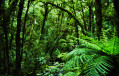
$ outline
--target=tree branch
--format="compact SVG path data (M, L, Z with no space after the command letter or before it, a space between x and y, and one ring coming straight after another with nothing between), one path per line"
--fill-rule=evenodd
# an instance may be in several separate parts
M68 13L76 22L81 28L82 33L85 35L84 28L83 30L83 26L78 20L73 13L59 6L54 4L55 3L46 2L38 1L40 2L49 4L63 11Z

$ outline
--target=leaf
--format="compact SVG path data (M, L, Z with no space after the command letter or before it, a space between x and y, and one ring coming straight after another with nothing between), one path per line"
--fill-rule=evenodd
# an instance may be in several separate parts
M86 74L83 76L95 76L93 75L100 76L106 76L106 73L107 75L109 70L110 72L110 67L112 70L113 67L111 63L113 61L107 56L101 56L95 59L94 60L93 62L89 62L87 67L84 72Z
M119 46L118 47L119 43L119 38L115 36L116 37L114 37L106 42L107 43L103 43L104 46L101 48L105 49L103 51L108 54L111 55L118 55L119 53L119 48L118 50Z
M65 76L76 76L78 75L74 72L69 72L64 75Z

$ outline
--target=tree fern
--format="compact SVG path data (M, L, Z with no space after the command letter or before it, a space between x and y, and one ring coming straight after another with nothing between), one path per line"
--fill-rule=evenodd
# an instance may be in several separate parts
M94 76L92 75L99 76L106 76L106 73L107 75L111 68L112 70L113 67L111 63L113 61L107 56L101 56L97 58L86 64L86 66L84 68L85 72L84 70L84 76Z
M82 46L93 49L98 50L102 50L98 45L91 43L83 39L79 39L79 41L82 45Z
M79 49L75 50L77 49L74 50L68 54L67 54L66 58L69 58L70 60L66 62L66 63L62 69L63 70L71 71L75 70L75 68L81 69L83 70L81 74L82 75L83 73L83 76L91 76L95 75L98 76L102 76L100 75L105 76L109 72L111 68L113 68L112 64L111 63L112 61L110 57L106 56L102 56L99 54L97 54L97 52L90 54L92 53L88 53L88 51L85 51L89 49L85 49L86 50L82 49ZM89 51L90 50L91 50L90 48Z
M82 47L84 47L97 50L101 50L107 54L110 55L118 55L119 53L119 48L118 50L119 46L118 47L119 43L119 38L115 36L113 38L102 41L103 40L99 41L98 41L92 38L89 37L85 38L87 37L82 37L85 39L78 38L80 39L78 39L81 44Z
M71 71L69 70L74 70L75 67L80 67L79 64L80 62L79 61L80 57L79 56L75 56L75 57L71 59L67 62L66 63L62 69L62 70Z
M66 59L67 61L63 68L61 69L66 72L71 71L75 72L75 70L79 69L79 72L81 72L79 76L106 76L114 67L114 63L117 63L117 60L116 62L113 60L115 57L115 55L117 59L119 52L118 47L119 49L119 38L115 36L113 38L109 39L105 39L102 41L98 41L92 38L88 37L85 37L84 35L83 39L80 38L78 39L80 43L81 47L82 48L76 48L72 51L68 53L65 57L65 61Z
M92 49L84 48L77 48L75 49L66 55L66 57L65 57L67 60L78 55L87 54L91 54L92 56L93 52L94 54L97 53L101 52L102 51Z

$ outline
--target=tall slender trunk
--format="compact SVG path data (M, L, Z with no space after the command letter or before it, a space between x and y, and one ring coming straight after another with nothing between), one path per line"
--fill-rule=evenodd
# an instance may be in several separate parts
M20 39L21 25L21 19L23 8L24 0L20 0L19 7L19 9L17 19L17 27L16 40L16 61L15 74L18 74L19 75L21 67L21 60L20 47Z
M87 28L85 18L84 12L83 8L81 9L83 22L84 24L84 28L86 32L87 30ZM83 0L81 3L81 7L83 7L82 4Z
M13 35L13 31L12 33L13 29L13 26L14 18L13 16L12 20L10 33L11 33L11 36L9 46L9 50L13 49L12 48Z
M116 13L116 27L118 39L119 37L119 0L113 0L114 4L114 6Z
M95 31L95 25L96 24L92 23L92 33L96 32ZM93 13L91 18L93 23L94 21L94 14ZM93 12L93 11L92 10L92 12Z
M76 37L79 38L79 35L77 23L75 21L75 27ZM76 16L76 13L73 0L72 0L73 6L74 15ZM77 38L77 43L79 46L79 40Z
M101 32L102 26L102 7L101 0L95 0L95 4L96 14L96 18L97 30L97 36L100 41Z
M89 3L89 25L88 30L91 31L91 18L92 10L91 3Z
M43 21L43 23L41 31L41 35L40 40L44 39L43 38L44 31L45 23L46 19L47 21L48 9L48 3L45 3L44 8L45 6L45 13Z
M30 0L28 2L28 3L26 12L24 20L23 31L22 38L22 42L21 49L22 47L21 54L21 62L22 60L23 48L25 40L24 38L26 27L25 28L26 24L26 21L27 17L30 4Z
M3 27L5 38L5 47L4 51L5 65L5 70L8 75L9 71L9 66L8 68L9 64L9 56L8 43L8 29L9 25L8 27L10 19L6 17L8 16L5 15L6 11L4 10L5 8L5 1L3 1L3 5L4 3L3 8ZM7 19L6 20L6 18L7 18Z
M5 42L4 55L5 61L4 59L5 62L4 63L5 67L3 68L7 69L5 71L9 76L9 69L10 71L9 64L9 52L8 45L9 47L8 42L8 34L9 32L8 31L10 23L10 17L12 13L13 11L14 13L18 0L14 0L9 6L10 7L6 7L5 2L5 0L1 0L0 3L0 4L2 8L0 8L0 10L3 10L1 11L0 12L0 13L3 17L2 24L4 32L5 38Z

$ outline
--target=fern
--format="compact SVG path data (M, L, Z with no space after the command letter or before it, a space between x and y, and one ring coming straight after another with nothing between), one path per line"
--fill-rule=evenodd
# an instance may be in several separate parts
M75 50L74 54L73 52L71 53L70 51L70 55L68 53L68 56L74 55L77 55L75 56L68 61L62 69L63 70L71 71L76 70L74 68L78 67L76 68L81 69L81 66L83 71L82 72L84 73L83 76L94 76L94 75L98 76L102 75L100 76L106 76L110 70L110 69L114 68L113 67L111 63L112 61L110 57L106 56L102 56L98 54L93 54L91 55L85 51L84 50L82 54L82 51L80 56L79 53L80 55L80 52L76 53L75 52L77 51Z
M119 38L117 37L113 37L113 38L109 40L105 43L103 43L103 47L102 47L104 52L110 55L118 55L119 53L119 49L117 48L119 48L118 44L119 46Z
M69 60L69 59L74 57L77 56L85 54L92 55L98 53L98 54L102 51L92 49L84 48L77 48L75 49L66 55L65 59Z
M73 70L74 70L75 67L80 67L79 64L80 62L79 61L80 57L79 56L75 56L75 57L71 59L67 62L66 63L62 69L63 70L68 70L66 71Z
M84 66L88 68L84 69L85 70L84 73L85 76L94 76L92 75L101 76L105 76L109 73L107 72L111 70L109 69L114 67L111 65L112 60L107 56L101 56L97 58L90 62L86 64L88 66Z
M98 50L102 50L98 45L91 43L83 39L78 39L79 41L82 45L82 46L92 49Z
M118 47L119 43L119 38L115 37L111 38L113 39L107 39L109 40L104 39L103 41L97 41L92 38L85 38L84 36L84 39L78 38L80 39L78 39L81 45L81 48L76 48L72 51L68 53L65 57L65 61L66 59L67 61L63 68L61 69L66 72L68 71L72 71L75 72L78 68L79 72L81 72L79 76L106 76L111 70L112 69L114 68L113 62L114 60L113 61L114 56L119 54L119 49L118 51L119 45Z

